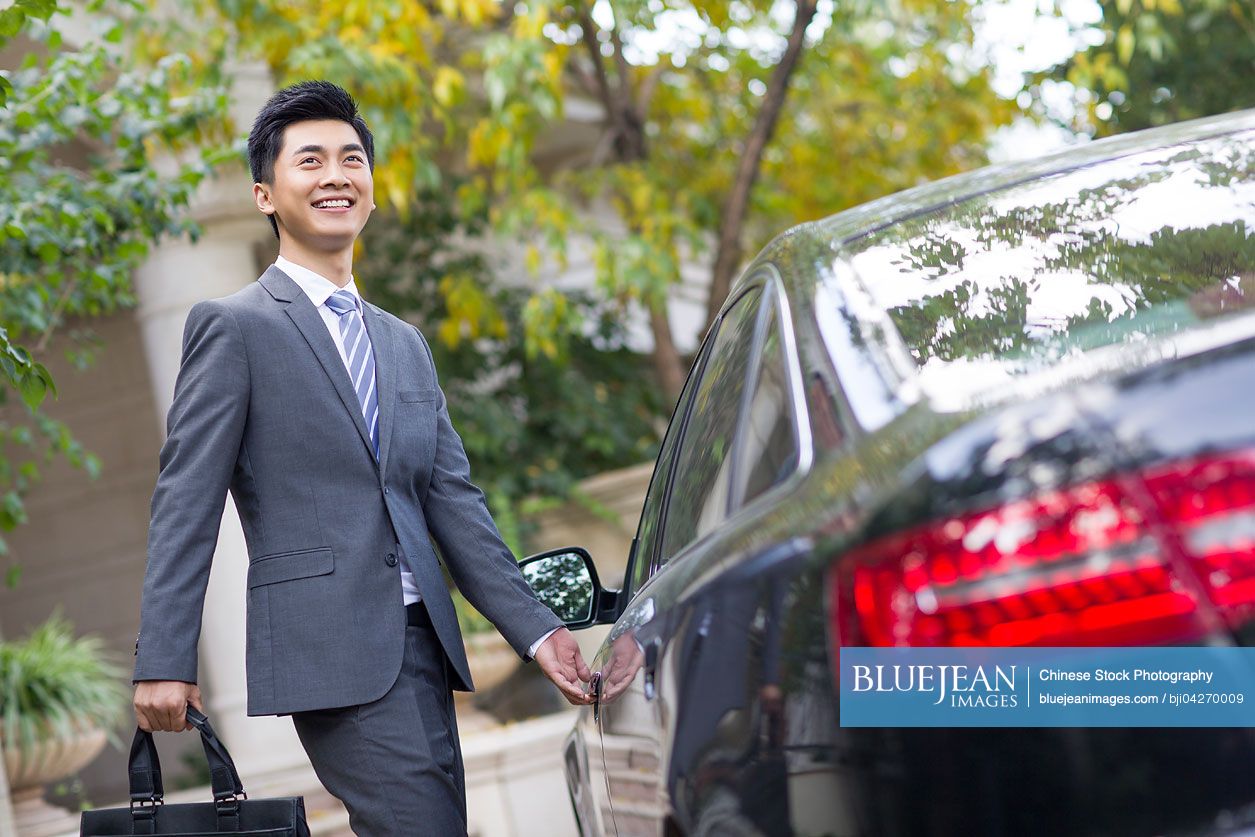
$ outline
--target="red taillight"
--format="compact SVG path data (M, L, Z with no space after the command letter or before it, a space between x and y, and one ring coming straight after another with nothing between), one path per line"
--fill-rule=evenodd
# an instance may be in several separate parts
M1145 482L1165 518L1172 523L1182 553L1187 556L1206 594L1231 627L1236 627L1255 618L1255 452L1240 451L1210 456L1151 470L1145 475Z
M842 645L940 646L1101 645L1153 644L1199 638L1216 623L1202 599L1206 596L1232 625L1255 617L1255 455L1242 452L1160 467L1141 475L1079 485L986 510L946 519L874 541L843 556L830 573L834 638Z

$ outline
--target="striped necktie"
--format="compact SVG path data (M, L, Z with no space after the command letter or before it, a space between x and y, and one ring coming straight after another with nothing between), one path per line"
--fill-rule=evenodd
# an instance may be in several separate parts
M377 459L379 451L378 436L378 401L375 377L375 365L372 348L360 313L357 296L345 290L337 290L325 302L326 306L338 315L340 332L350 378L358 398L375 453Z

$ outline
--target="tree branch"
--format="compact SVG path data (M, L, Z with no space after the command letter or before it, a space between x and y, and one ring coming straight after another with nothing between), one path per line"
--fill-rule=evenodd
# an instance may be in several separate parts
M608 119L612 119L614 111L614 99L609 83L604 61L600 49L600 43L596 36L597 27L592 18L588 7L584 6L580 10L578 20L581 30L582 40L588 52L593 68L597 91L607 115Z
M626 104L630 103L631 95L631 87L630 70L623 51L623 45L619 32L617 15L614 15L614 24L610 31L611 39L614 50L614 56L622 100Z
M713 321L726 297L741 260L741 236L752 190L760 172L764 151L774 132L788 91L788 84L802 54L805 32L816 11L816 0L799 0L792 29L783 56L774 69L753 127L746 139L732 187L723 208L707 306L707 325Z
M666 69L665 63L660 60L658 64L651 68L640 86L635 107L643 120L646 118L652 103L652 99Z
M645 159L645 138L642 118L636 111L631 100L630 71L622 52L622 44L616 28L611 28L611 34L618 84L612 87L601 51L601 45L596 36L597 27L587 6L582 6L579 12L578 20L582 31L582 38L594 67L599 95L605 108L608 127L613 137L613 144L617 159L622 162Z
M33 351L32 356L43 353L46 349L58 319L66 306L73 291L78 283L78 279L69 279L64 285L48 317L48 322Z

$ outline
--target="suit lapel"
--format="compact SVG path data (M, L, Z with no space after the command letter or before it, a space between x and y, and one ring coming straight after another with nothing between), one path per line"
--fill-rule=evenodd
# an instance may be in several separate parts
M334 387L344 408L348 410L369 455L374 461L374 451L356 394L352 387L347 370L323 319L308 297L293 280L272 264L259 280L277 301L284 304L284 310L303 335ZM382 439L383 401L380 397Z
M382 313L375 306L365 303L364 307L366 314L364 321L374 354L376 382L379 407L379 465L382 473L386 473L396 394L396 355L392 331Z

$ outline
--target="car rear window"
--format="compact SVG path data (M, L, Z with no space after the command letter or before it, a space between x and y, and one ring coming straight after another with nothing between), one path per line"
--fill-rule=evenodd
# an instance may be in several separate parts
M1255 130L1133 154L995 191L899 222L853 242L848 248L855 273L879 310L886 311L916 363L925 368L960 361L997 361L1018 371L1031 369L1099 346L1148 340L1187 329L1194 324L1255 306Z

